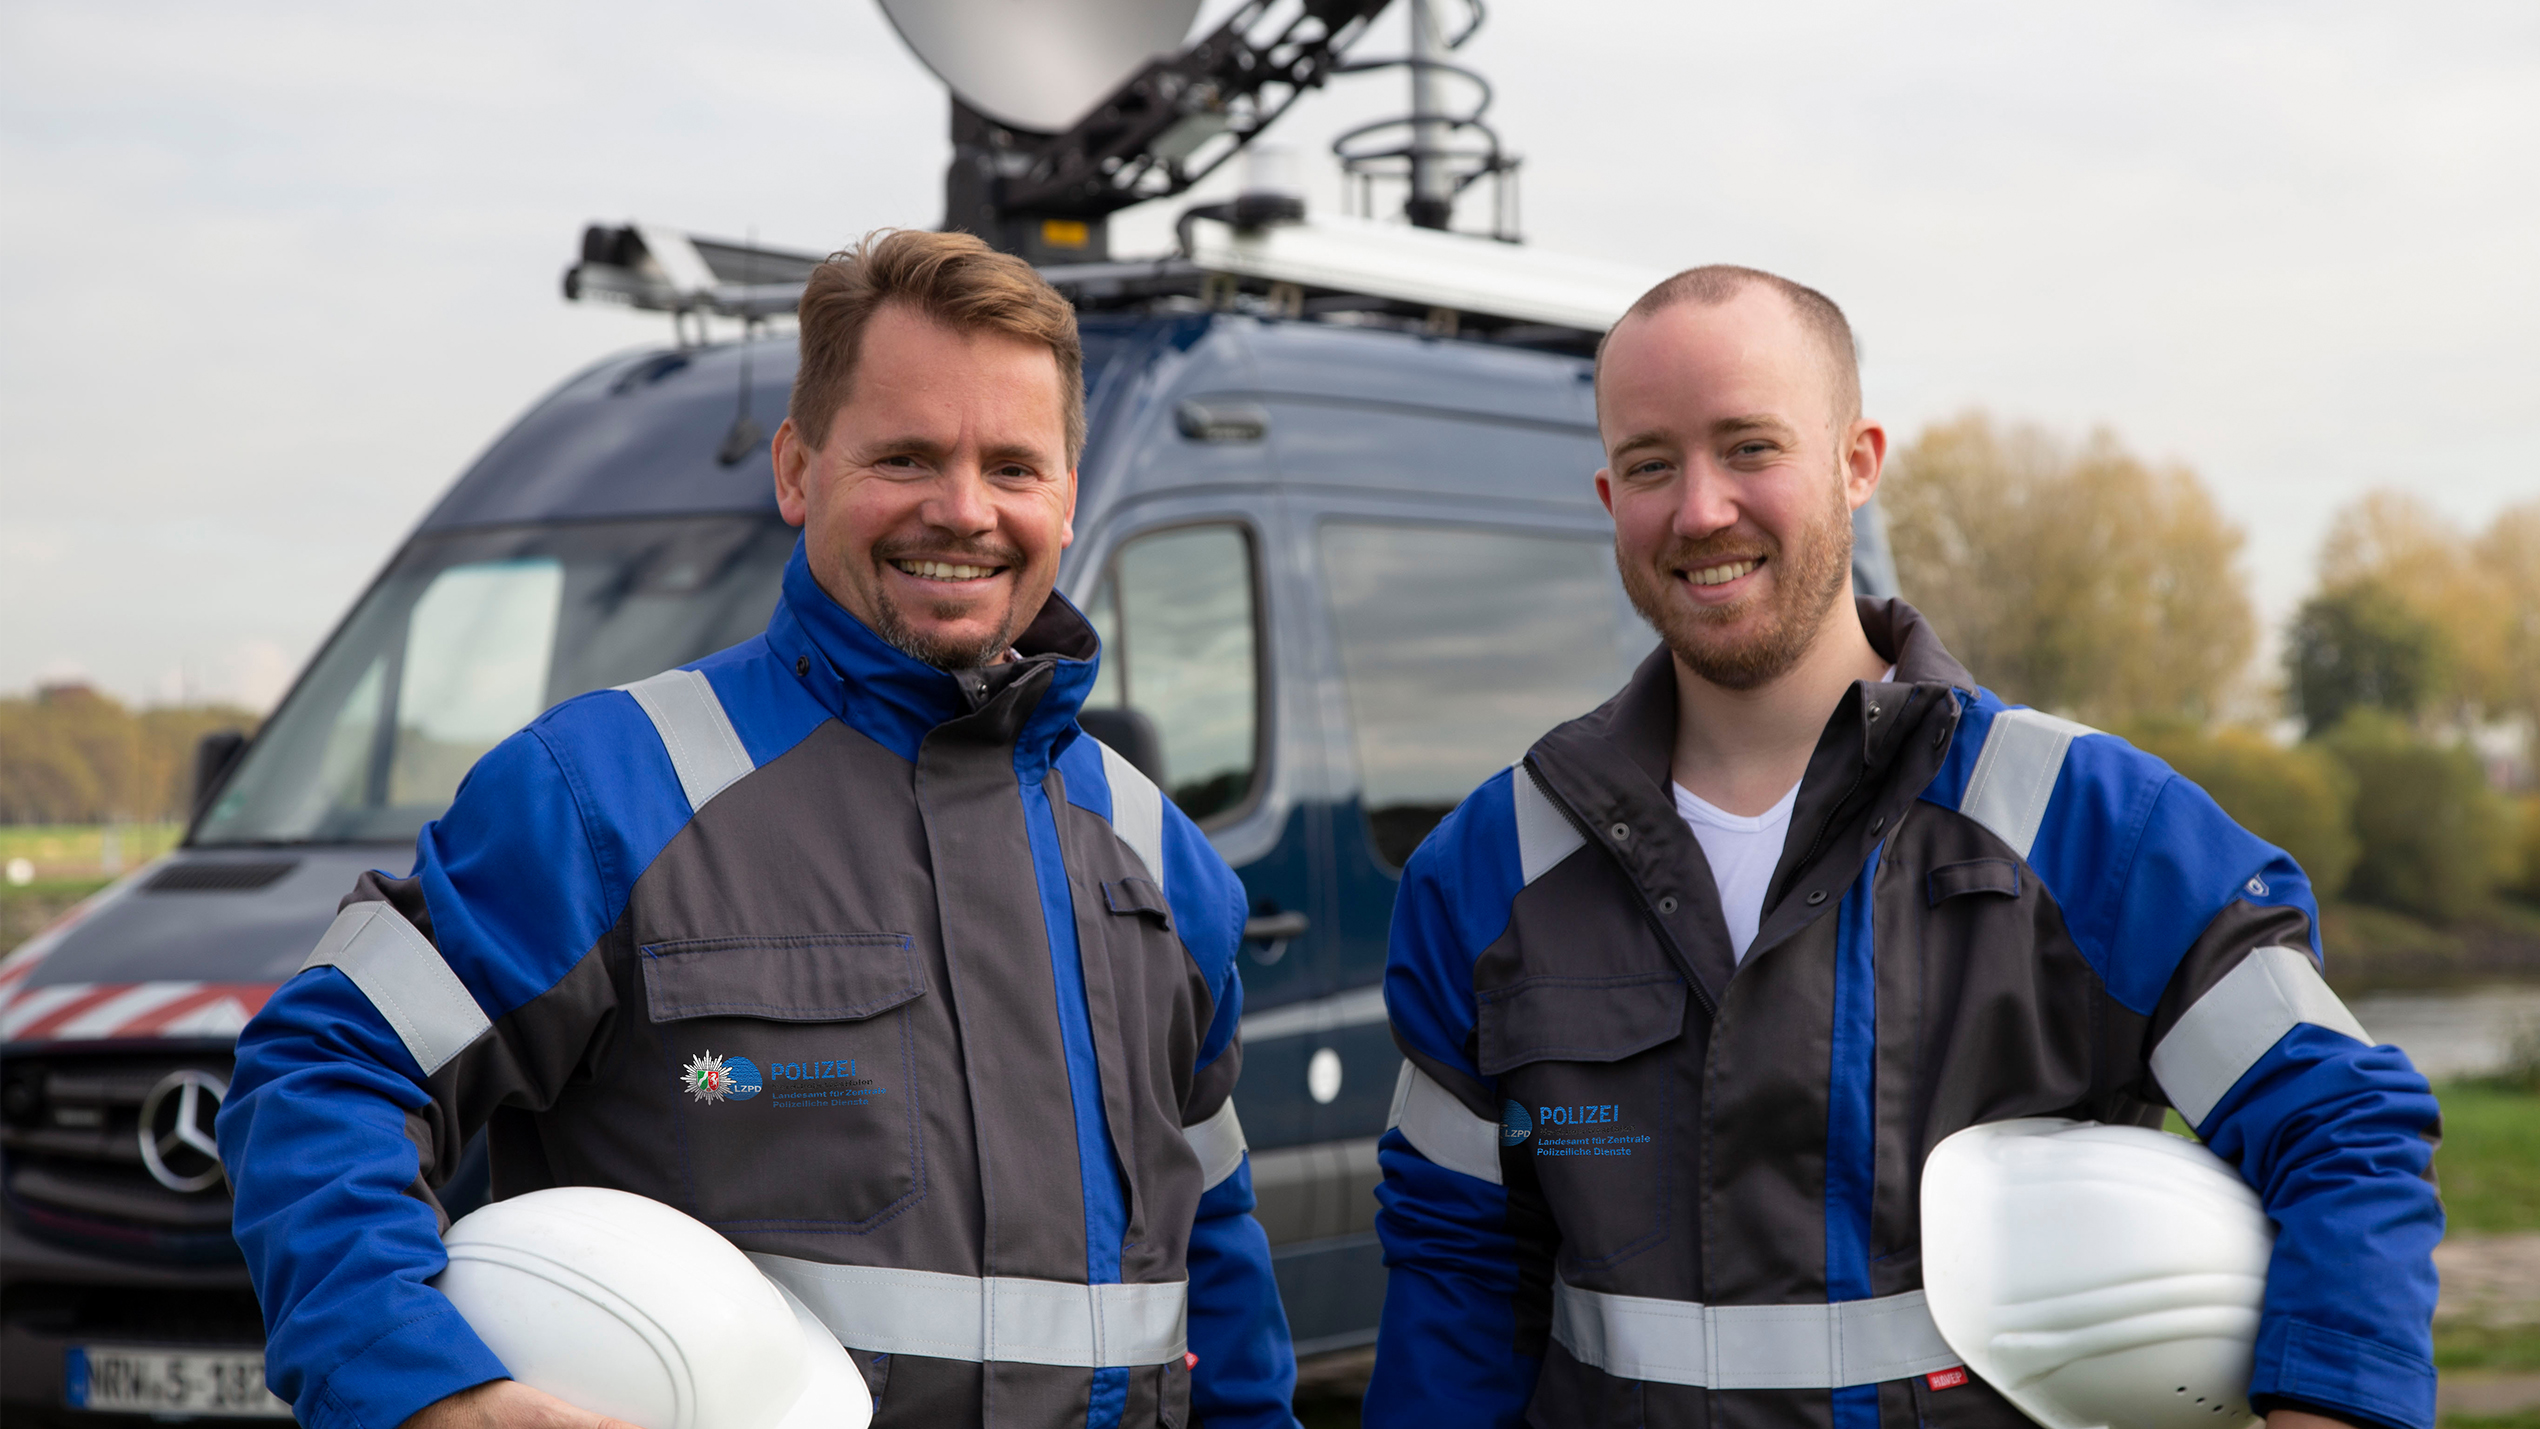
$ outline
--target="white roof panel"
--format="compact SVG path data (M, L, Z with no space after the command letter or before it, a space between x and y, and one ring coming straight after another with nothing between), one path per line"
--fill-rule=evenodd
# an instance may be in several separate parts
M1201 269L1320 289L1359 293L1419 305L1594 331L1604 331L1670 271L1549 252L1476 237L1346 216L1320 216L1240 233L1229 223L1203 217L1190 221L1191 262Z

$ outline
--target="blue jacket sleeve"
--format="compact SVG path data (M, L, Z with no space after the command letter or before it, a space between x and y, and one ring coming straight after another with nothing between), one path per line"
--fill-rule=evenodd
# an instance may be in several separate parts
M2241 1169L2277 1226L2250 1392L2261 1407L2278 1401L2401 1429L2431 1429L2436 1419L2431 1323L2438 1288L2431 1253L2444 1228L2443 1210L2428 1175L2440 1114L2427 1083L2395 1046L2369 1047L2336 1030L2305 1024L2290 1029L2241 1079L2200 1129L2215 1152Z
M1187 1254L1193 1406L1199 1419L1211 1425L1293 1428L1294 1354L1264 1231L1251 1214L1255 1201L1248 1154L1227 1177L1205 1191L1195 1213ZM1243 988L1235 967L1245 913L1243 887L1193 823L1168 802L1165 807L1164 852L1176 926L1212 993L1213 1011L1194 1070L1205 1070L1230 1054L1237 1057Z
M445 1265L437 1209L420 1194L428 1155L443 1175L457 1148L434 1134L435 1082L359 986L334 967L318 967L289 980L241 1034L232 1087L218 1118L218 1140L235 1196L234 1227L267 1321L267 1381L310 1429L393 1429L413 1412L449 1394L506 1374L505 1368L429 1282ZM501 955L525 939L584 937L568 956L579 956L602 901L579 808L544 743L526 732L497 747L471 773L449 815L422 832L415 871L435 952L458 976L489 1021L498 1020L557 962L552 946L540 957ZM480 1036L464 1056L484 1054L496 1032ZM516 877L524 866L553 871L541 880Z
M1203 1194L1192 1229L1188 1257L1193 1407L1204 1424L1293 1428L1292 1404L1296 1373L1289 1329L1274 1278L1266 1235L1251 1213L1255 1203L1248 1156L1238 1169Z
M407 1117L429 1105L418 1066L357 987L333 968L305 972L284 986L242 1033L234 1082L218 1118L218 1140L234 1193L234 1229L266 1316L266 1381L308 1429L392 1429L415 1411L449 1394L507 1373L445 1298L425 1283L446 1264L433 1207L405 1192L420 1179L420 1154L408 1134Z
M2394 1429L2431 1429L2436 1415L2430 1324L2438 1287L2430 1253L2443 1232L2443 1209L2428 1175L2440 1112L2426 1082L2397 1047L2374 1047L2324 1022L2355 1024L2316 975L2318 913L2308 880L2288 856L2238 827L2201 789L2173 775L2156 783L2121 885L2102 920L2114 991L2146 1003L2160 985L2198 966L2206 978L2230 973L2254 956L2273 956L2298 981L2312 1005L2259 1004L2283 1031L2207 1109L2195 1130L2254 1187L2277 1230L2260 1325L2251 1393L2256 1405L2287 1404ZM2201 1006L2224 986L2215 981L2187 1017L2242 1017L2232 998Z
M1517 1241L1509 1229L1509 1199L1501 1184L1435 1164L1397 1127L1380 1140L1377 1227L1389 1272L1374 1367L1362 1419L1372 1429L1433 1429L1437 1424L1512 1426L1522 1421L1542 1360L1518 1351L1514 1302L1519 1283ZM1397 899L1388 958L1386 993L1389 1020L1406 1053L1496 1095L1495 1080L1482 1078L1464 1051L1475 1017L1471 972L1476 956L1506 925L1509 901L1520 885L1508 772L1502 772L1468 799L1413 853Z

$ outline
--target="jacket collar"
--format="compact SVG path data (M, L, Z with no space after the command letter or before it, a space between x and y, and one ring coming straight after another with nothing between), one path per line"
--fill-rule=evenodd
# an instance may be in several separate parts
M915 763L928 736L941 726L963 721L966 735L1013 744L1017 775L1035 782L1074 737L1076 713L1093 685L1100 646L1091 624L1055 591L1016 642L1017 659L979 669L948 671L920 661L886 642L821 588L809 570L805 543L800 537L783 571L781 595L766 635L771 648L821 704L850 726Z
M1918 612L1900 600L1855 600L1873 651L1897 665L1893 682L1856 681L1830 715L1806 769L1784 853L1771 882L1753 954L1839 905L1841 893L1875 846L1941 768L1960 711L1975 685ZM1680 963L1714 1004L1736 967L1712 874L1696 840L1675 812L1670 775L1678 703L1672 657L1662 643L1609 703L1544 735L1527 757L1549 791L1575 813L1591 841L1604 845L1641 890L1651 915L1672 942Z
M1921 613L1900 599L1855 598L1864 631L1875 652L1896 664L1896 685L1945 685L1972 696L1977 688L1972 675L1946 650Z

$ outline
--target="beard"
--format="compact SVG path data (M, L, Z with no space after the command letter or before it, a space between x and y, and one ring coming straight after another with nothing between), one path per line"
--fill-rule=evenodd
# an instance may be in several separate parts
M951 638L918 629L895 601L877 594L871 627L878 637L908 656L943 670L975 669L1000 662L1047 597L1047 590L1025 610L1024 592L1018 589L1002 620L989 635L970 639ZM873 553L878 587L881 567L893 560L931 560L1001 567L1020 573L1025 565L1022 551L985 542L978 544L877 545ZM952 621L974 612L969 603L945 601L923 608L921 613L938 621Z
M1828 483L1828 502L1819 517L1787 546L1768 537L1723 535L1696 541L1675 537L1650 563L1634 562L1617 543L1617 566L1632 606L1656 629L1676 660L1707 682L1729 690L1752 690L1782 677L1807 654L1850 583L1853 525L1840 481ZM1724 606L1697 606L1670 598L1683 572L1754 552L1760 541L1771 577L1766 590ZM1760 615L1748 630L1733 634L1730 629Z

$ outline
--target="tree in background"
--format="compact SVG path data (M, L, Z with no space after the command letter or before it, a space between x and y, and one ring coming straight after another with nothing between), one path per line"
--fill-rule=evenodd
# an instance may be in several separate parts
M2287 702L2313 738L2335 728L2353 709L2375 709L2411 722L2452 689L2452 646L2447 634L2379 580L2368 578L2311 596L2296 613L2286 645Z
M247 710L216 706L148 709L135 713L113 699L83 686L56 686L28 698L0 699L0 824L94 823L117 819L155 820L184 818L190 814L194 747L203 734L219 729L253 730L259 718Z
M2407 707L2381 700L2361 700L2403 715L2421 716L2459 727L2518 717L2540 723L2540 501L2505 509L2474 539L2418 496L2386 490L2369 493L2336 514L2320 556L2321 601L2368 588L2379 590L2384 630L2392 630L2386 607L2393 605L2434 633L2435 664L2428 670L2420 704ZM2311 717L2306 707L2304 717L2315 730L2332 727L2339 716Z
M2540 794L2530 794L2519 800L2514 810L2516 827L2514 850L2510 861L2516 865L2506 884L2507 889L2527 902L2540 903Z
M2100 725L2148 715L2210 721L2234 706L2257 633L2252 604L2237 558L2245 537L2221 513L2194 472L2181 465L2147 466L2104 430L2074 448L2034 425L1997 426L1988 415L1973 413L1929 429L1896 454L1881 490L1901 585L1975 677L2009 700L2064 712Z
M2312 736L2355 775L2359 792L2353 821L2361 852L2349 889L2356 900L2451 920L2476 910L2498 886L2540 899L2540 799L2515 809L2491 790L2470 738L2519 728L2526 746L2540 723L2540 501L2505 509L2474 539L2414 494L2385 490L2368 494L2337 512L2321 550L2319 591L2299 610L2286 645L2287 701Z
M2517 862L2504 801L2488 786L2478 760L2465 745L2430 743L2398 718L2381 710L2362 708L2351 711L2321 743L2355 778L2354 831L2361 850L2347 889L2355 899L2447 922L2477 911Z
M2493 662L2485 693L2496 713L2522 716L2540 733L2540 500L2508 508L2497 515L2474 545L2474 560L2489 584L2497 615L2491 628L2494 646L2481 652L2481 658ZM2535 866L2531 877L2540 881L2540 866Z

